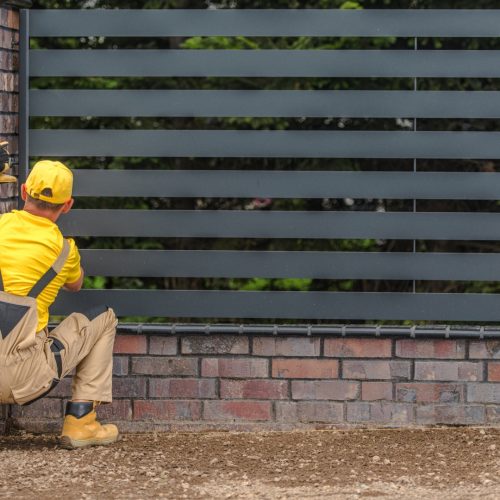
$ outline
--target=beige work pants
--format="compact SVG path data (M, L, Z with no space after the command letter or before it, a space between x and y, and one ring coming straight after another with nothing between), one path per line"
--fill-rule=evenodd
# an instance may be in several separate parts
M112 309L108 309L90 321L85 315L78 313L71 314L49 333L44 331L37 334L37 345L29 352L23 353L15 360L2 368L3 376L0 385L0 395L4 401L20 404L24 404L44 394L57 376L57 367L54 355L50 349L51 337L57 338L65 347L61 350L62 370L61 378L75 369L72 386L72 399L96 401L107 403L112 401L112 385L113 347L116 330L117 320Z

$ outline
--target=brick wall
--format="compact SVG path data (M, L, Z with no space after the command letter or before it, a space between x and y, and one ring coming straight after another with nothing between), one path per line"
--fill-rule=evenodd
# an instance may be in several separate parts
M18 151L18 119L19 106L18 83L19 45L19 12L17 8L3 5L0 9L0 141L8 140L10 153L17 155ZM17 206L17 185L13 183L0 183L0 214L9 211Z
M19 53L18 49L19 37L19 7L28 7L30 2L14 2L3 2L0 8L0 142L5 140L9 141L9 151L14 154L18 154L18 113L19 109L18 84L18 61ZM7 212L17 207L17 184L0 182L0 214ZM7 407L0 405L0 434L5 432L8 413Z
M500 421L500 341L305 337L193 336L121 335L116 338L114 372L114 404L100 408L102 418L120 423L121 429L131 431L185 429L290 429L294 428L362 425L395 426L442 424L498 425ZM70 397L70 379L65 379L49 397L30 406L13 408L14 425L30 430L59 430L64 400Z

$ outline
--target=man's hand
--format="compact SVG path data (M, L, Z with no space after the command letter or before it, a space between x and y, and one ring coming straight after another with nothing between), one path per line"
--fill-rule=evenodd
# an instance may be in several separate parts
M83 268L80 267L81 274L78 280L72 283L66 283L63 287L64 290L71 292L78 292L82 287L83 282L84 278L84 272Z

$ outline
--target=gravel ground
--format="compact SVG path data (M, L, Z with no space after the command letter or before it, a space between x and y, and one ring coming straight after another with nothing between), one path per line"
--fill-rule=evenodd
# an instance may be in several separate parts
M59 449L56 437L25 434L0 438L0 498L96 498L100 499L155 498L311 499L410 498L469 499L500 499L500 428L436 428L421 429L340 430L250 433L192 433L128 434L113 446L71 451Z

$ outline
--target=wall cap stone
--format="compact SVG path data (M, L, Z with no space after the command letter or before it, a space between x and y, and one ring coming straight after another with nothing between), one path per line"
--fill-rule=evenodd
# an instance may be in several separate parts
M22 8L29 8L33 5L31 0L7 0L3 2L1 6L8 6Z

